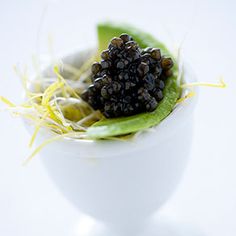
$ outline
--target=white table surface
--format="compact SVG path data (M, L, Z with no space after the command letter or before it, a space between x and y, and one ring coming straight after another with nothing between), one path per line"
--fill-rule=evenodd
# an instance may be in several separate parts
M166 1L154 1L149 0L141 1L107 1L103 0L95 1L48 1L13 0L0 2L0 94L16 102L21 100L22 88L19 80L11 69L14 64L23 65L29 64L32 54L47 53L47 43L49 33L53 38L55 51L63 52L75 48L81 48L96 44L95 25L97 21L107 19L126 21L146 30L166 40L170 45L177 44L187 35L183 48L185 57L192 66L197 76L199 81L217 82L219 76L223 75L228 87L224 90L208 88L201 88L199 100L195 113L195 130L191 158L185 175L177 191L159 213L166 219L168 229L164 235L173 236L181 235L230 236L236 235L236 144L235 136L236 128L236 113L235 109L236 95L236 77L235 73L236 35L235 31L236 23L236 2L232 0ZM78 235L78 224L80 214L60 193L49 178L41 165L38 156L26 167L22 167L21 163L29 153L28 142L30 138L22 124L20 119L11 117L8 113L0 113L0 162L0 235L9 236L47 236L52 235L63 236ZM191 228L191 233L186 233L187 228Z

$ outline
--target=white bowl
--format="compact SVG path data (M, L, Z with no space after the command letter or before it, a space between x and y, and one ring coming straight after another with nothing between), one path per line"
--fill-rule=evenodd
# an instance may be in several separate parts
M138 222L142 222L156 211L161 206L166 202L176 188L185 169L191 147L193 122L193 113L196 101L196 97L192 97L176 107L172 113L157 126L149 130L147 130L137 137L128 141L90 141L65 139L52 143L41 151L41 159L51 177L62 192L79 210L101 221L118 225L136 225ZM82 54L77 52L67 57L63 58L64 62L74 65L74 62L79 63ZM185 68L185 80L189 82L195 81L195 78L188 68ZM45 131L40 133L39 140L43 140L49 133ZM46 69L43 74L51 75L50 69Z

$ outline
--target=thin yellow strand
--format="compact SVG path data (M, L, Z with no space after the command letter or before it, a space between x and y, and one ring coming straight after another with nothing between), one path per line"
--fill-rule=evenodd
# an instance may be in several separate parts
M218 88L225 88L226 86L226 84L222 78L219 81L219 83L214 83L200 82L196 82L183 84L182 83L181 88L189 88L197 86L215 87Z
M53 142L62 138L64 136L62 135L58 136L60 135L56 136L52 138L45 141L35 149L32 153L23 163L23 165L29 164L27 163L32 160L33 157L41 151L44 147Z
M63 88L61 87L65 84L64 83L63 81L58 81L52 84L46 89L42 98L42 105L44 106L48 104L51 98L55 92L57 90L61 88Z
M191 98L191 97L195 96L196 93L193 91L191 91L183 97L179 98L176 103L178 104L183 102L187 99Z
M23 163L23 165L25 165L29 163L29 161L31 161L35 155L36 155L46 146L51 143L61 139L65 137L80 138L81 133L69 133L65 134L57 135L51 138L46 140L37 147Z
M12 107L16 107L16 105L14 104L6 98L2 96L0 96L0 101L1 101L7 105L7 106Z
M80 98L80 97L75 91L67 82L60 73L59 71L59 67L57 66L55 66L54 69L54 73L57 75L58 79L59 79L64 82L64 83L76 98Z
M45 120L49 113L50 112L46 112L42 118L41 118L36 126L33 134L29 143L29 147L32 147L33 144L40 129L42 124Z

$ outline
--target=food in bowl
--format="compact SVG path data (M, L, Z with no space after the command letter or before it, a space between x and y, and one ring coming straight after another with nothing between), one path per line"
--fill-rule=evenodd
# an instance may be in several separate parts
M32 153L31 157L47 144L55 140L65 137L76 139L115 139L122 140L129 139L138 133L157 125L170 114L177 104L194 93L182 88L184 78L180 61L167 49L165 45L151 35L130 26L108 23L102 23L97 26L98 34L98 49L92 52L89 59L83 59L81 54L82 63L57 63L51 66L54 72L48 75L39 73L34 80L29 80L26 74L21 74L27 99L24 104L19 107L4 98L1 99L10 106L16 114L21 115L32 123L35 128L30 143L30 147L34 142L37 134L41 128L45 128L55 135L44 142Z

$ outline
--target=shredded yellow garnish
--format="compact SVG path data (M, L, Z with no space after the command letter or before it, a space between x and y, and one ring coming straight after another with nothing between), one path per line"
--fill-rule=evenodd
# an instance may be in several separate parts
M25 165L38 153L47 145L62 138L66 136L67 135L57 135L52 138L45 141L36 148L31 154L23 163L23 165Z
M88 72L88 69L95 60L96 62L96 60L98 56L99 55L92 55L89 59L84 62L79 69L72 66L68 64L63 64L63 69L64 69L73 74L74 75L76 80L80 79L83 74Z
M80 98L80 97L75 91L67 82L61 75L59 71L59 69L56 65L54 68L54 72L57 76L59 80L60 79L67 87L72 94L73 95L78 98Z
M45 128L49 129L55 133L54 137L44 142L36 148L25 162L26 163L34 157L43 147L52 142L64 137L77 138L85 138L85 133L86 129L102 117L101 113L93 110L88 104L82 101L78 92L73 86L73 83L69 83L60 72L63 68L64 65L57 64L53 69L56 79L44 78L44 75L37 76L37 84L38 88L35 92L34 88L35 82L29 80L26 66L23 70L19 70L15 65L14 69L16 73L20 78L26 94L27 98L22 104L16 105L3 96L0 96L0 101L7 105L9 111L30 121L31 124L34 125L34 131L29 142L29 146L32 147L41 128ZM79 79L82 74L86 74L90 75L90 68L94 59L94 55L89 61L85 62L82 67L73 71L77 79L76 83L80 82ZM40 73L39 68L37 64L37 73ZM34 57L34 67L37 62ZM65 117L70 116L72 120Z
M49 86L45 91L42 98L42 105L45 106L48 104L53 95L56 91L57 90L63 87L64 83L64 82L57 80L59 81L57 81Z
M29 146L29 147L33 147L32 146L37 135L40 129L42 124L45 120L49 113L47 111L41 119L36 126L33 134L30 141Z
M15 105L10 101L6 98L2 96L0 96L0 101L1 101L10 107L15 107Z
M178 104L183 102L187 99L192 97L195 96L195 92L194 91L190 91L190 92L185 95L185 96L178 99L176 103Z
M73 132L69 133L60 135L55 135L55 136L51 138L46 140L38 146L35 149L30 155L23 163L23 165L25 165L37 154L46 146L51 143L66 137L71 138L85 138L85 135L81 134L83 133L77 132Z
M218 81L220 82L215 84L214 83L198 82L190 83L186 83L181 85L181 88L189 88L197 86L205 86L210 87L225 88L226 86L226 84L222 78Z

